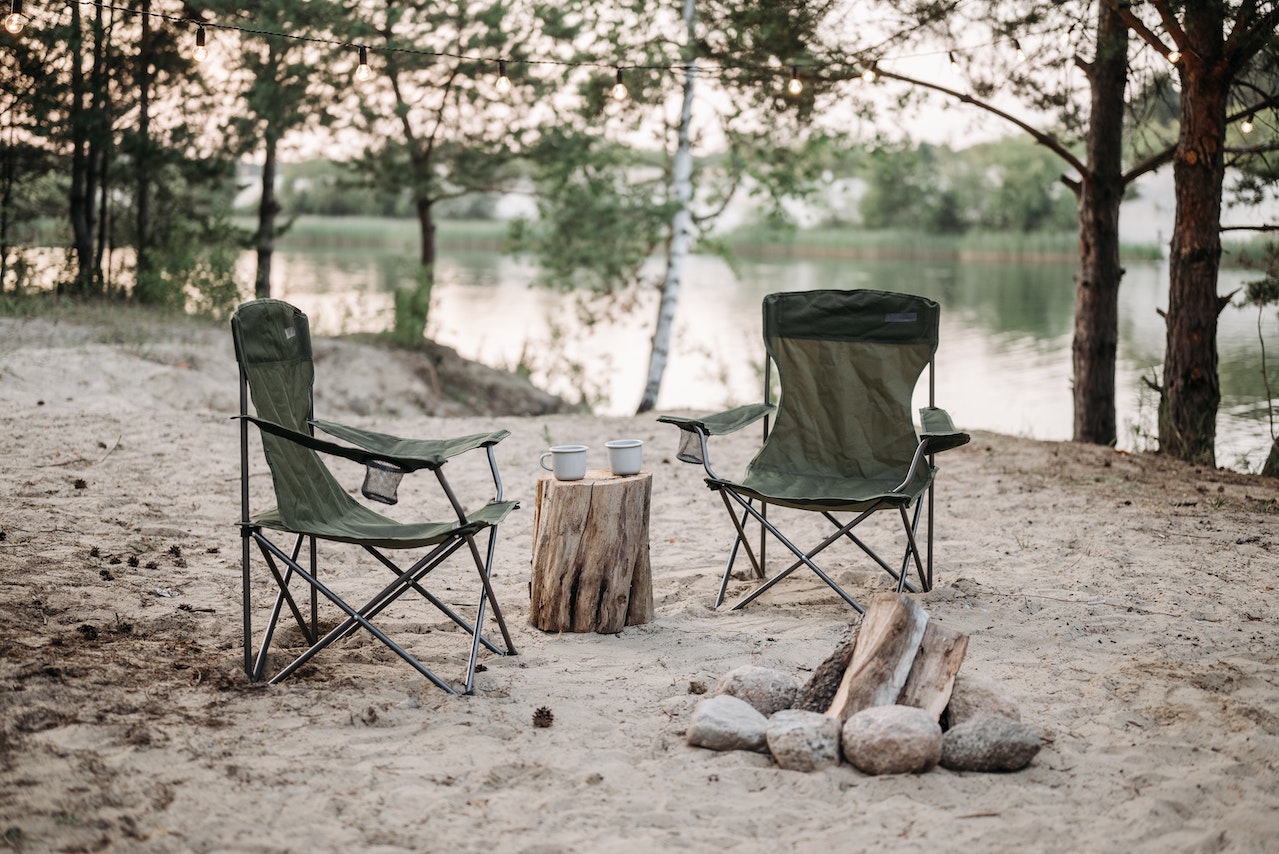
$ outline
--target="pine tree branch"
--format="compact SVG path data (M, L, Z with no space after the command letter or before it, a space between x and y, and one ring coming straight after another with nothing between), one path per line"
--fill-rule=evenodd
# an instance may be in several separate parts
M1172 145L1148 157L1143 161L1135 165L1123 175L1123 181L1126 185L1142 175L1154 171L1172 161L1176 151L1176 146Z
M1159 37L1139 18L1129 9L1129 3L1118 0L1104 0L1133 32L1165 56L1170 52ZM1155 5L1164 21L1165 28L1173 38L1174 44L1179 50L1185 39L1185 34L1176 19L1164 2L1157 2Z
M880 66L877 71L881 78L892 79L947 95L963 103L971 105L1007 121L1027 133L1037 142L1057 155L1082 175L1087 175L1089 171L1086 165L1055 138L1002 110L971 95L937 84L889 71Z

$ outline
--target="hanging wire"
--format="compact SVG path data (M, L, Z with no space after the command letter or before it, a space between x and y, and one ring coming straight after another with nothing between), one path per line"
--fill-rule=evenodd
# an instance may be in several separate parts
M194 26L200 29L209 28L259 37L278 38L342 48L359 48L363 54L367 52L367 46L341 39L278 31L195 19L154 11L144 11L98 0L66 0L67 5L90 6L129 15L144 16L186 26ZM578 60L574 61L540 58L509 58L497 59L469 54L430 50L406 46L387 45L376 48L383 54L403 54L480 63L496 62L499 67L499 89L506 91L501 79L505 77L508 85L510 81L503 71L508 63L517 63L530 66L554 66L572 68L614 68L620 77L621 67L610 61ZM736 70L776 73L782 69L768 66L723 63L716 65L698 66L703 73L714 75ZM685 65L681 63L627 66L636 70L683 72ZM943 49L893 56L897 61L954 53ZM868 66L861 62L866 74L875 73L875 64ZM10 0L14 9L20 11L22 0ZM962 48L966 52L992 45L981 45ZM799 66L792 66L793 79L798 79ZM624 90L626 85L620 82L613 87L616 91L620 84Z

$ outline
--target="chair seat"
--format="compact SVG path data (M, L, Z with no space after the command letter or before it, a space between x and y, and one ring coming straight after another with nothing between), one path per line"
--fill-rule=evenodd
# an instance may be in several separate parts
M401 523L377 513L364 506L352 501L344 514L333 518L288 525L281 518L277 507L256 515L250 520L249 527L261 527L310 535L333 541L384 548L413 548L437 544L451 537L477 533L487 527L496 526L513 510L518 507L518 502L512 501L490 503L469 514L467 524L463 525L456 522Z
M789 473L761 471L757 469L751 471L739 482L707 477L706 482L711 489L729 488L742 495L773 504L803 510L851 511L858 512L874 507L908 507L931 485L933 472L929 470L919 472L907 489L902 492L893 491L900 485L905 473L875 478L849 478L808 474L801 476Z

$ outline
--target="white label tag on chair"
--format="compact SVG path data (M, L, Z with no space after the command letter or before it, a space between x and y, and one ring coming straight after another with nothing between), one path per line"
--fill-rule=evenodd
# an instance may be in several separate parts
M285 327L285 335L287 339L291 339L296 337L296 331L293 326Z

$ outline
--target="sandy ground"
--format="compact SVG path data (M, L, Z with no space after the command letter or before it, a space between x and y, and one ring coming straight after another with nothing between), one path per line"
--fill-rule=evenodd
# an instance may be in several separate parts
M21 851L513 851L1275 851L1279 845L1279 615L1274 587L1279 566L1279 484L1105 449L984 434L940 458L937 588L919 598L932 616L971 635L964 670L1001 683L1045 741L1029 769L1005 775L946 772L874 778L844 766L811 775L781 770L764 754L704 752L683 741L698 690L743 663L807 674L839 643L853 613L810 573L796 575L741 613L711 607L731 528L696 468L675 461L676 431L650 417L603 419L578 414L432 417L471 393L365 347L324 343L317 414L408 436L457 435L504 426L513 434L497 448L507 495L525 501L502 528L495 583L520 655L486 658L472 697L444 695L362 633L339 644L282 686L252 685L242 673L235 380L229 337L220 329L114 331L39 320L0 320L0 536L0 840ZM654 482L650 529L655 621L614 635L549 635L527 625L533 494L539 453L550 443L585 442L602 466L604 440L641 437ZM467 639L407 600L385 615L384 627L450 680L463 671ZM825 565L861 599L889 586L889 577L842 550ZM325 549L334 584L382 583L385 571L366 573L350 548ZM723 471L738 471L759 439L752 429L711 446ZM482 458L453 465L465 500L487 499ZM433 512L410 479L391 515L406 519ZM462 565L436 583L447 599L464 596ZM269 502L269 477L252 478L254 502ZM531 725L539 706L554 712L552 727ZM335 467L354 490L361 472Z

